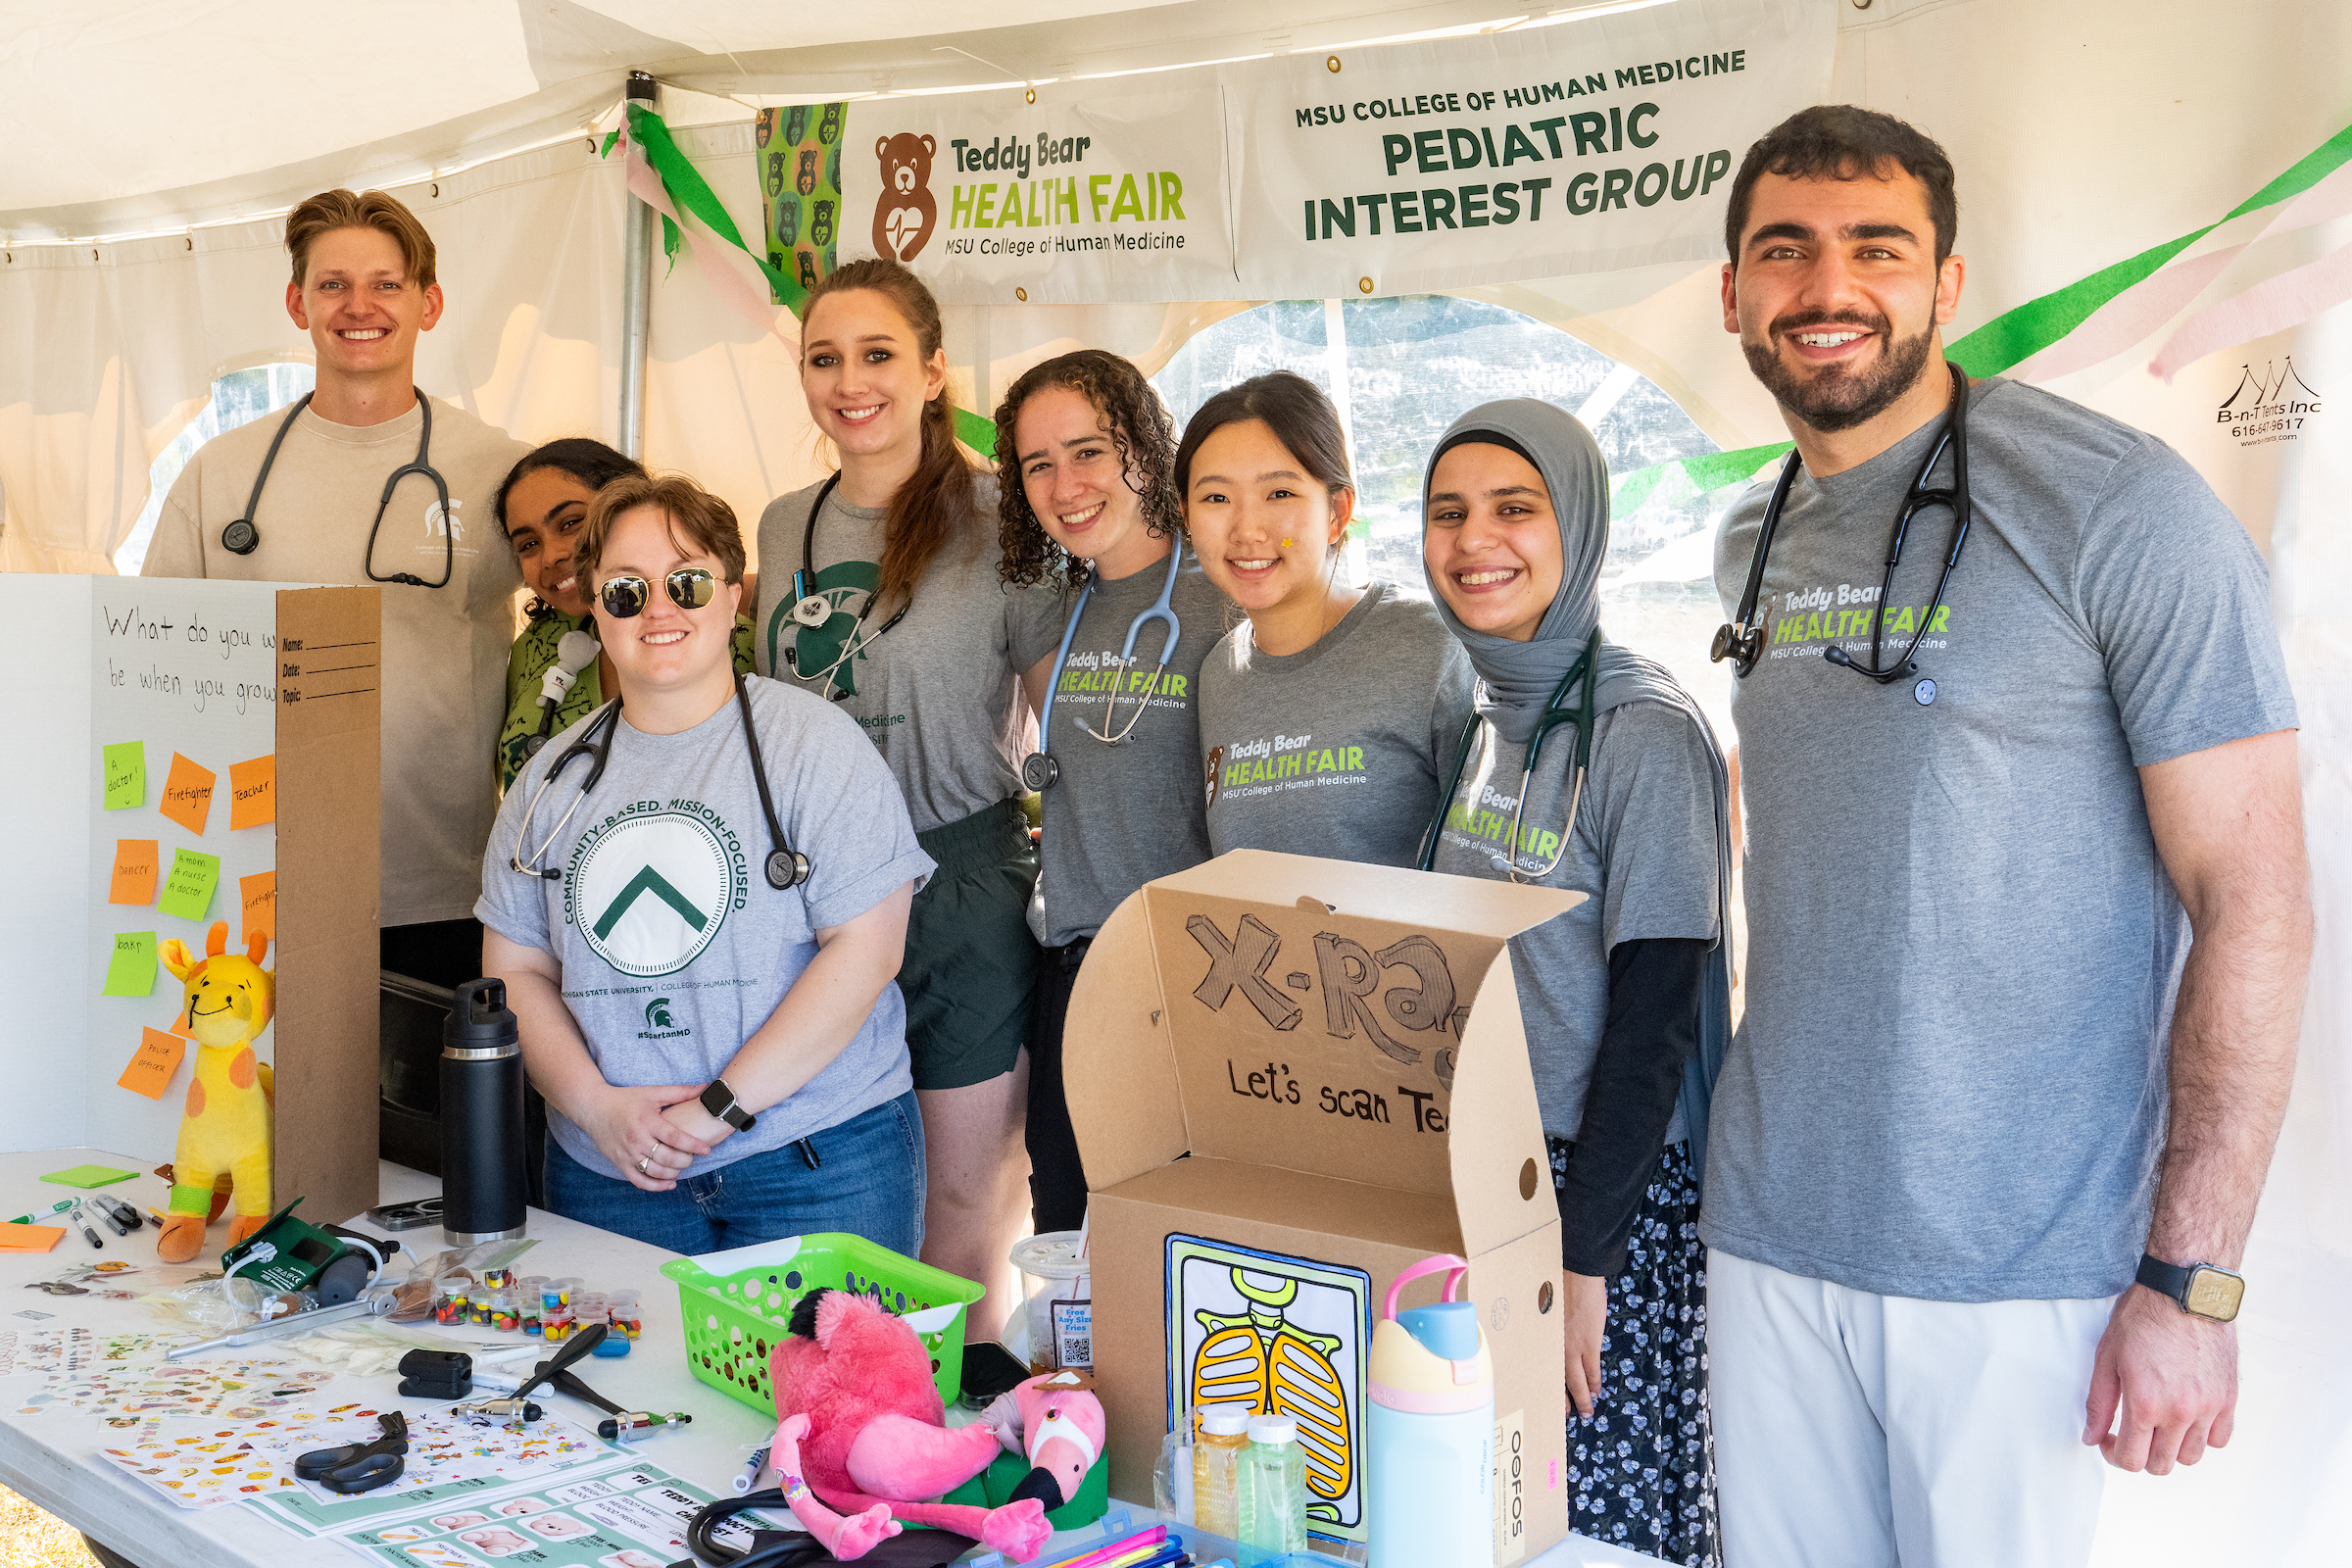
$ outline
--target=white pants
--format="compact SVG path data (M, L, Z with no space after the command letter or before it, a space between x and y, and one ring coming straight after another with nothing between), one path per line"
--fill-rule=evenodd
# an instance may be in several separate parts
M2094 1354L2114 1298L1956 1303L1873 1295L1714 1251L1708 1261L1708 1352L1720 1516L1727 1568L2078 1568L2090 1554L2103 1482L2101 1452L2081 1443Z

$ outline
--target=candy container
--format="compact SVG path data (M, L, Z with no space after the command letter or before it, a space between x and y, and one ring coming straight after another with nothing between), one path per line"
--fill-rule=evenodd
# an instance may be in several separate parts
M462 1324L466 1321L468 1312L467 1292L472 1282L465 1275L445 1276L436 1283L435 1322L442 1325Z
M560 1293L562 1303L568 1307L573 1305L575 1296L580 1292L583 1281L578 1277L563 1277L553 1282Z
M642 1311L640 1303L640 1293L636 1290L621 1290L612 1293L609 1298L610 1319L615 1331L624 1332L628 1340L635 1341L642 1334Z
M492 1326L502 1332L514 1332L519 1328L520 1323L515 1293L510 1290L500 1290L494 1294L492 1303Z
M472 1326L489 1327L492 1319L491 1300L496 1292L485 1286L477 1286L469 1294L467 1302L468 1308L467 1320Z

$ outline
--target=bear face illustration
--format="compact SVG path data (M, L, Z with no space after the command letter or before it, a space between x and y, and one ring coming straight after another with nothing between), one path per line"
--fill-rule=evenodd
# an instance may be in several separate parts
M841 191L841 160L842 150L839 145L835 145L827 156L826 165L826 183L837 193Z
M819 280L814 266L814 256L812 252L804 249L797 252L799 267L799 282L803 288L813 289Z
M817 132L819 143L830 145L838 140L842 131L844 104L837 102L822 105L822 114Z
M780 151L767 153L763 185L764 193L772 200L780 196L786 188L785 171L786 165L786 155Z
M908 263L923 250L936 228L937 203L929 188L930 166L937 147L934 137L904 133L878 138L875 151L880 165L882 189L874 213L872 242L876 254Z
M833 244L835 230L834 225L837 203L833 200L819 198L814 203L814 210L809 231L809 238L812 244L821 248Z
M797 144L805 139L808 126L809 105L796 105L789 108L785 140L789 144Z
M811 194L816 186L818 152L812 147L801 151L795 188L804 196Z
M781 248L789 250L798 239L802 202L797 198L789 202L778 200L775 205L775 225L776 237Z

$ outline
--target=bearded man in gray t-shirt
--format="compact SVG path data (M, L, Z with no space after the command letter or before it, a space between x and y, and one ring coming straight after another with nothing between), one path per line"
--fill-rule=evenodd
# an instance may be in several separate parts
M2286 1100L2311 937L2291 699L2268 611L2266 565L2238 523L2181 459L2154 438L2025 385L1961 375L1942 354L1963 282L1952 167L1933 141L1889 117L1843 106L1802 111L1750 149L1730 196L1723 316L1796 439L1777 503L1762 484L1729 513L1715 560L1742 755L1749 934L1745 1015L1716 1089L1700 1234L1710 1247L1708 1341L1728 1564L2079 1564L2088 1555L2106 1461L2161 1474L2229 1440L2235 1397L2235 1274ZM1928 490L1896 567L1881 581L1898 512Z

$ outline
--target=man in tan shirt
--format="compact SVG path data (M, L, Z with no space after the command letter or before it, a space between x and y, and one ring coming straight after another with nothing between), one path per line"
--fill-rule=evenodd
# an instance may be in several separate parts
M417 335L437 324L443 310L431 236L406 208L384 193L327 190L304 202L288 218L288 313L316 346L317 390L291 413L258 418L204 445L185 466L163 505L143 575L384 586L380 682L382 721L381 910L385 967L449 986L479 973L480 930L470 913L480 891L480 859L497 806L491 766L513 626L509 604L520 581L514 558L491 517L495 490L527 447L452 404L417 393L413 380ZM379 512L388 478L418 461L429 417L429 468L403 473ZM254 490L273 442L278 443L256 506Z

